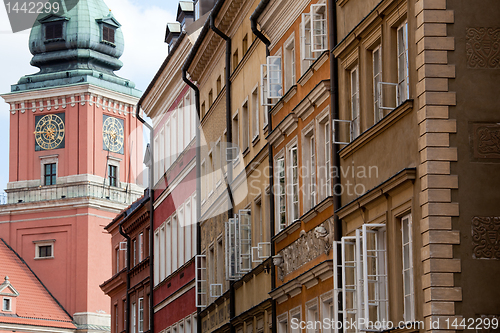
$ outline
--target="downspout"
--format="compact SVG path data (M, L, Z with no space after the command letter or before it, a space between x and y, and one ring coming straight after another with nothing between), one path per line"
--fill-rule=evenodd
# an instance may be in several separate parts
M136 116L138 120L150 130L150 162L148 178L149 178L148 184L149 190L149 217L150 221L149 240L149 272L150 286L149 309L149 331L154 333L154 292L153 294L154 286L154 225L153 221L154 211L154 192L153 188L154 182L154 132L153 127L146 122L140 115L140 110L142 101L142 97L136 107ZM127 284L127 308L129 311L130 305L129 306L128 292L129 286ZM129 324L127 324L127 329L129 328ZM127 279L129 278L127 272ZM129 312L127 312L128 317Z
M227 141L232 143L232 129L231 106L231 53L232 49L231 38L218 29L215 25L215 19L213 11L210 16L210 29L212 30L223 39L225 40L226 44L225 75L226 97L226 119ZM234 216L234 201L232 191L230 185L233 180L233 174L232 163L228 163L226 167L227 173L227 188L230 199L231 206L229 208L228 212L228 216Z
M272 239L275 234L275 212L274 189L273 153L272 144L268 143L269 182L270 190L269 197L270 209L270 238ZM266 58L270 56L270 52L269 47L271 43L267 37L258 29L257 20L271 0L262 0L250 17L251 25L251 29L258 39L264 43L266 48ZM272 323L271 332L276 333L277 329L277 318L276 301L272 299ZM271 267L271 290L276 289L276 268L272 262ZM268 133L271 133L273 129L272 122L272 116L269 108L268 113ZM271 241L271 255L275 255L275 245L273 241Z
M341 186L340 171L340 166L339 145L335 144L337 132L333 130L334 120L339 120L339 106L338 83L338 68L337 59L332 52L330 54L330 83L331 125L331 132L332 136L330 142L331 142L332 166L338 172L333 172L331 188L333 199L333 210L335 234L335 240L340 241L342 236L342 224L335 210L341 207L341 191L337 192L337 187ZM337 10L336 5L334 0L328 0L329 18L328 22L329 26L329 42L331 50L337 45L337 18L336 20Z
M226 120L227 142L232 142L232 129L231 106L231 53L232 49L231 38L225 34L215 26L215 14L213 11L210 15L210 28L226 42L225 76L226 96ZM228 212L228 216L231 217L234 215L234 201L232 191L230 186L233 181L233 164L230 160L226 167L227 173L227 188L230 201ZM236 313L235 308L235 294L234 281L231 279L229 291L230 295L230 320L235 317ZM230 332L235 333L235 327L230 323ZM230 156L232 161L235 156Z
M130 323L129 319L130 309L130 298L129 294L130 284L130 274L129 276L130 268L130 251L131 249L130 238L123 230L122 223L120 223L119 226L119 232L127 241L126 264L127 262L126 269L126 318L124 318L126 323L125 332L128 333L130 332ZM116 326L119 323L115 323Z
M201 254L201 225L200 221L201 217L201 170L201 147L200 129L201 123L199 120L195 127L196 147L196 198L197 196L196 205L196 209L197 213L196 220L196 254ZM190 64L185 63L182 68L182 79L188 86L194 90L195 94L195 106L197 115L200 120L200 95L198 87L190 80L187 77L187 70ZM198 306L197 311L197 333L201 333L202 329L200 317L201 310Z

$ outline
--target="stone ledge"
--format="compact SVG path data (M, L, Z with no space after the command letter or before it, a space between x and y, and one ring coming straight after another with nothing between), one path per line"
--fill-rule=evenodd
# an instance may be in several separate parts
M423 261L423 270L424 274L433 273L461 273L461 264L460 259L429 259Z
M453 230L430 230L422 233L422 242L424 246L430 244L460 244L460 232Z

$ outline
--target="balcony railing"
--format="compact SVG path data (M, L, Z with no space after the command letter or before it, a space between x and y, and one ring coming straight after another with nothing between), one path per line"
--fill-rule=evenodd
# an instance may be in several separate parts
M143 193L136 190L132 191L130 188L119 188L101 184L90 183L79 184L75 184L33 187L17 189L8 189L7 192L0 196L0 205L19 203L25 203L76 198L85 198L102 199L111 201L117 203L129 204L139 198Z

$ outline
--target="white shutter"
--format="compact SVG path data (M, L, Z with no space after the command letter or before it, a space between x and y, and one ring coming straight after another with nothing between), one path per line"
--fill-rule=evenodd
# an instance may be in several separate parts
M342 308L340 312L343 316L343 322L352 320L357 321L358 305L358 300L357 293L359 281L358 276L358 259L357 255L358 253L357 248L358 246L357 237L343 237L341 241L342 272Z
M238 214L239 216L238 220L239 224L239 243L240 259L239 272L249 272L252 270L251 257L251 210L240 210Z
M208 303L207 290L207 277L206 256L204 255L195 255L195 271L196 275L195 278L196 307L206 307Z
M313 4L310 9L311 23L311 52L322 52L327 50L327 27L326 8L326 4Z
M267 86L268 98L272 99L273 98L281 98L283 93L282 74L282 65L280 56L268 56L267 59Z
M237 242L237 218L231 218L226 224L225 232L226 236L225 248L226 264L226 280L234 280L238 278L238 269L239 253L238 249L239 245Z
M336 144L340 144L345 145L349 144L352 140L352 122L349 120L345 120L333 119L333 128L334 134L333 136L335 145ZM348 138L338 138L340 132L341 133L340 129L343 124L344 126L344 133L348 133Z
M333 279L334 283L333 288L333 318L329 318L335 323L339 323L339 320L344 319L338 315L343 312L343 308L339 302L345 298L339 296L343 294L342 281L343 283L342 274L342 269L344 260L341 259L340 264L338 258L339 254L342 255L342 242L334 241L333 244ZM334 333L338 333L341 331L339 326L334 324L333 331Z
M261 74L260 72L261 76L260 84L261 88L260 95L260 104L265 107L266 106L271 106L274 104L270 104L268 100L268 82L267 78L268 78L267 68L267 64L261 64L261 70L260 68Z
M222 296L223 292L222 291L222 284L210 284L210 297L212 297L214 298Z
M361 294L363 307L365 323L378 321L383 322L387 319L387 306L388 302L387 295L387 285L385 241L385 230L380 230L386 226L383 224L364 224L362 228L362 249L363 293ZM372 327L364 327L367 329L372 329Z
M266 259L271 256L271 243L269 242L261 242L263 243L258 243L258 255L260 259Z
M382 110L393 110L398 106L399 94L398 83L379 82L378 93L379 94L378 99L378 108Z

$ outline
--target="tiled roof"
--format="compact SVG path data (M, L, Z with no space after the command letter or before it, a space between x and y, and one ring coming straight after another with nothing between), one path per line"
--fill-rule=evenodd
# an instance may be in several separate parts
M0 315L0 322L5 323L50 327L54 327L75 329L72 319L62 307L39 280L26 263L19 257L17 253L8 246L3 239L0 238L0 276L3 280L7 275L11 284L20 294L16 299L16 315L10 316Z

